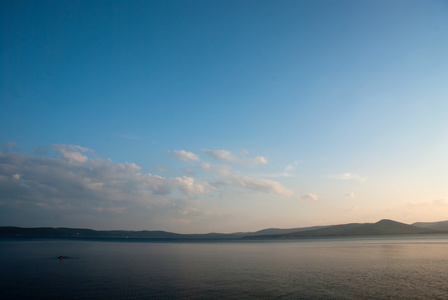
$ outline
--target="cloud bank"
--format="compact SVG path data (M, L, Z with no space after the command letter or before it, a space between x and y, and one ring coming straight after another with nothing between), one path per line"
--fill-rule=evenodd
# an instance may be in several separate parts
M53 145L54 150L61 156L51 157L38 157L14 153L0 153L0 189L2 196L1 205L13 206L20 209L31 205L50 210L64 210L73 213L107 212L123 213L129 207L135 206L156 211L161 208L172 205L189 206L197 196L209 194L214 188L207 182L188 176L169 178L141 172L141 167L133 163L114 163L108 160L96 159L89 159L84 153L93 151L83 147L67 145Z
M2 195L0 206L8 207L20 210L30 206L49 211L65 211L71 214L125 214L132 209L141 213L145 212L151 218L166 218L166 222L174 223L179 222L192 222L186 217L211 215L207 205L207 199L222 192L231 193L232 197L241 197L241 190L254 194L269 193L287 197L292 196L293 192L278 182L270 180L232 174L231 166L221 165L213 165L205 162L192 166L209 174L204 178L197 177L195 172L188 172L186 176L166 177L144 172L141 167L134 163L116 163L98 157L94 150L76 145L63 145L55 144L50 147L55 152L50 156L26 155L14 152L0 153L0 190ZM182 161L200 162L199 155L183 150L176 150L169 153L172 157ZM263 163L264 159L256 158L255 160ZM229 154L218 152L224 157Z

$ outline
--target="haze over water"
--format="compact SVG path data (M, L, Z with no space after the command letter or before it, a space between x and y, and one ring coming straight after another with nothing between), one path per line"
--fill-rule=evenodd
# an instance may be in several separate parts
M448 299L448 235L430 235L423 236L312 239L279 241L176 241L166 242L129 240L59 239L26 239L4 238L0 240L1 288L7 299L82 299L146 299L150 298L169 299L370 299ZM66 256L61 260L57 259L59 255Z

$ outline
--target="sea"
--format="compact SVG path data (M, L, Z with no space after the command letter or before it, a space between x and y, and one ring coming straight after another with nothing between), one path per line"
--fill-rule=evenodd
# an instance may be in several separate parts
M444 299L448 299L448 235L417 235L410 236L360 237L278 240L156 240L122 239L55 238L0 238L0 299Z

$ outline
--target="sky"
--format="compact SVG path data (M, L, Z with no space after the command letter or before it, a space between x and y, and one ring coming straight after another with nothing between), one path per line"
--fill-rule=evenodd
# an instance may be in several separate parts
M375 222L385 218L407 223L448 220L448 2L401 0L357 1L334 0L302 1L245 0L185 1L40 1L2 0L0 4L1 17L0 46L0 226L90 228L94 229L163 230L181 233L234 232L360 222Z

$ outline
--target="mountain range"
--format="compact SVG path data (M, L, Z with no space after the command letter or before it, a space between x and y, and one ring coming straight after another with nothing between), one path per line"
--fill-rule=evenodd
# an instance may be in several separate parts
M418 222L411 224L414 226L425 228L427 228L437 230L441 230L448 231L448 221L443 221L439 222Z
M427 234L448 233L448 221L434 222L418 222L410 225L390 220L384 219L375 223L353 223L337 225L308 227L284 229L272 228L262 230L254 232L240 232L227 234L221 233L193 234L181 234L163 231L134 231L116 230L102 231L89 229L69 228L53 228L49 227L31 228L26 228L6 226L0 228L0 236L31 237L73 237L96 238L135 238L158 239L240 239L275 239L325 237L348 236L402 235L405 234Z

